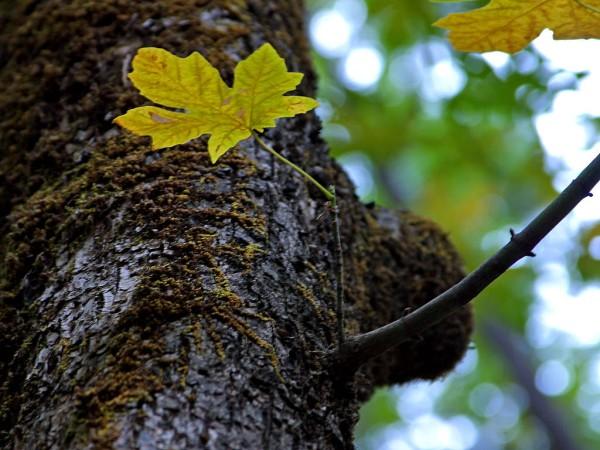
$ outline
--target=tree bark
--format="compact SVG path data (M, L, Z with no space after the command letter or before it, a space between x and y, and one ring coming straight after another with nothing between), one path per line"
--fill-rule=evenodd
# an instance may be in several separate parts
M0 10L0 240L0 447L10 449L350 449L358 408L377 385L438 377L450 370L463 355L471 332L471 311L467 308L350 374L333 373L321 357L336 343L335 292L335 241L331 219L318 219L326 209L323 195L248 139L214 165L208 161L205 138L166 151L151 151L148 140L130 135L112 125L112 118L144 102L125 78L137 48L157 45L181 56L200 50L231 84L234 65L265 41L273 44L292 70L306 73L300 94L315 96L315 78L304 33L304 10L301 0L58 1L34 0L4 3ZM278 127L267 132L264 139L324 184L336 184L340 204L345 266L346 334L351 335L388 323L445 290L463 276L459 258L444 233L433 224L406 211L397 213L360 204L346 175L327 154L316 115L312 114L279 121Z

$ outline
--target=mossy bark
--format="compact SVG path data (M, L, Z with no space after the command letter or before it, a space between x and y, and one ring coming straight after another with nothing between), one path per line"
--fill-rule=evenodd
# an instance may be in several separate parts
M323 195L248 139L213 166L208 162L205 138L165 151L152 151L146 138L133 137L110 123L115 116L144 102L127 81L130 59L140 46L160 46L180 55L200 50L230 83L234 65L265 41L271 42L287 62L289 68L306 74L300 93L315 96L315 79L304 34L304 12L301 0L276 1L252 0L87 1L30 0L0 11L0 269L0 447L10 449L194 449L350 449L359 404L379 385L442 376L463 356L472 326L468 308L370 363L352 377L329 372L321 357L335 342L335 243L332 220L319 218L326 209ZM329 157L314 113L281 121L264 139L326 185L336 184L340 203L346 275L346 334L364 332L393 320L445 289L462 276L460 259L438 227L407 212L392 213L360 204L347 177Z

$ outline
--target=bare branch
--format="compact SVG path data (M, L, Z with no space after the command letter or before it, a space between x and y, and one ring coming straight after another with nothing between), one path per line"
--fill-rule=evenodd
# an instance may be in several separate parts
M342 347L329 355L334 366L345 369L357 368L370 359L379 355L440 321L468 303L516 262L526 256L534 256L532 250L583 198L593 195L589 192L600 181L600 153L562 193L530 222L521 233L516 233L511 230L511 238L507 244L472 273L440 295L400 319L367 333L348 338Z

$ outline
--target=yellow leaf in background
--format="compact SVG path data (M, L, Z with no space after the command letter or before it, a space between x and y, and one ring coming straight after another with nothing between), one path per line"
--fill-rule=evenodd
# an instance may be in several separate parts
M451 14L437 21L434 25L450 30L449 37L454 47L458 50L471 52L502 51L512 53L523 49L546 28L554 30L554 39L600 38L600 0L492 0L484 7L463 13Z
M182 113L151 106L133 108L113 121L136 134L151 136L154 149L163 148L185 143L204 134L210 134L208 149L211 161L215 162L226 152L242 140L251 136L253 130L262 131L266 128L275 126L278 118L291 117L315 108L318 104L313 98L283 95L297 87L304 75L300 73L288 72L284 61L268 42L237 65L234 74L234 85L232 89L224 83L218 72L203 56L196 52L185 58L180 58L160 48L143 48L138 51L132 63L134 71L128 76L141 94L159 105L185 110Z

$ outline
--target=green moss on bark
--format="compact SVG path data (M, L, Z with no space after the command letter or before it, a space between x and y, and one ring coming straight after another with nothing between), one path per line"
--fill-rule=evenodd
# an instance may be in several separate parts
M271 320L267 315L248 313L241 298L231 289L222 265L238 267L249 273L266 237L265 219L244 190L245 180L258 174L252 161L233 152L214 167L208 161L204 141L166 152L150 152L147 141L116 131L110 120L142 100L125 78L129 60L138 47L157 45L181 55L200 49L229 82L244 37L250 34L253 22L244 1L184 0L140 3L121 0L60 2L51 0L43 2L21 2L8 31L0 37L4 58L0 63L0 157L0 248L1 265L0 284L7 292L0 300L0 317L3 323L1 366L3 372L22 343L28 323L19 319L25 312L24 306L50 283L57 282L54 264L58 257L72 258L86 236L115 210L126 210L120 224L123 234L136 230L136 241L160 240L164 246L164 260L147 268L134 295L134 307L122 317L112 350L119 355L106 363L102 383L79 390L80 418L98 431L98 440L106 443L113 434L108 423L124 404L150 394L161 386L160 376L144 374L143 361L161 356L161 346L139 348L141 343L158 337L161 325L191 314L197 317L194 327L205 328L219 355L225 357L216 322L234 329L265 350L278 372L278 360L273 347L253 331L251 322ZM241 226L251 241L216 242L215 237L220 227ZM15 400L6 384L0 396L7 421L15 420ZM225 174L232 174L232 186L221 186ZM67 347L60 368L68 363ZM44 323L43 317L34 317L34 323Z

